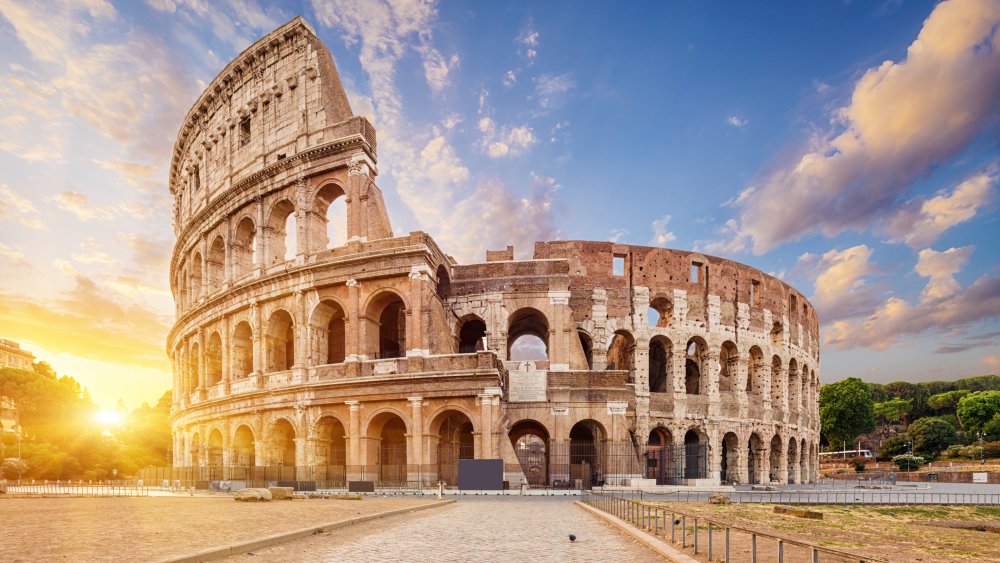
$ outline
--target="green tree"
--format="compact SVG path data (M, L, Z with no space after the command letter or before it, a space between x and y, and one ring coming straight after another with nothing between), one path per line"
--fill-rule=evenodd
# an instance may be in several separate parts
M971 393L971 391L964 389L960 389L934 395L928 398L928 404L936 413L940 414L955 413L957 408L958 403L962 398Z
M875 415L881 424L889 424L901 422L905 422L906 415L910 412L912 405L912 400L906 399L897 399L899 398L883 402L874 403L873 407Z
M1000 440L1000 413L998 413L983 426L983 431L985 434L985 440L996 441Z
M973 432L981 430L1000 410L1000 391L978 391L965 396L958 402L957 413L965 428Z
M929 458L934 458L951 445L957 442L955 428L946 421L936 417L924 417L914 422L909 426L907 434L913 445L913 452Z
M869 387L859 378L849 378L832 384L824 385L820 391L820 416L822 431L834 449L846 443L852 443L859 436L875 429L875 419L874 406Z
M886 459L908 452L908 441L906 436L894 436L882 442L878 452L879 458Z

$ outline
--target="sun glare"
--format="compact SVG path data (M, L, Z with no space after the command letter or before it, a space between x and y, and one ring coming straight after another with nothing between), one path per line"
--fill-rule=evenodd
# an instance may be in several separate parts
M123 415L120 411L116 410L102 409L97 415L97 419L99 423L105 426L117 426L121 424L123 420Z

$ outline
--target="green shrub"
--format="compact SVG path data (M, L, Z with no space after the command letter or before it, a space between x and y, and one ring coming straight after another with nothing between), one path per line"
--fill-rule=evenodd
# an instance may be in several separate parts
M924 464L925 460L923 457L909 454L903 454L892 457L893 464L902 471L912 471L917 469Z

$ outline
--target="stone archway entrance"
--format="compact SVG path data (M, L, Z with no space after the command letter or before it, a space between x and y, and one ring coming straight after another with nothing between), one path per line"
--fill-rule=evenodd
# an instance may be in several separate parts
M547 486L549 481L549 436L547 430L538 422L527 420L519 422L512 427L509 436L518 460L529 485L534 486Z

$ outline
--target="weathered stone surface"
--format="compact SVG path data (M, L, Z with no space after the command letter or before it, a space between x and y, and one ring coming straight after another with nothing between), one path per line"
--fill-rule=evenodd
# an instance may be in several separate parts
M823 513L799 508L782 506L775 506L773 509L774 512L780 514L786 514L802 518L815 519L823 519Z
M273 499L272 494L267 488L247 488L234 493L234 498L236 501L249 502L254 502L269 501Z
M530 259L518 259L513 247L487 254L485 262L460 264L426 232L395 235L379 189L375 129L364 117L353 116L330 53L304 21L297 17L248 48L210 83L183 121L169 170L176 239L169 275L178 317L166 342L174 367L173 462L207 476L228 465L232 475L289 481L457 482L457 458L503 459L508 485L627 484L631 478L705 485L813 481L818 464L819 322L812 305L794 287L749 266L695 252L594 241L538 241ZM536 338L531 371L539 388L512 398L509 370L523 369L519 345ZM570 456L570 446L588 454Z
M731 504L731 500L726 494L717 493L709 496L708 501L711 504Z
M268 489L272 496L273 500L293 500L294 487L269 487Z

